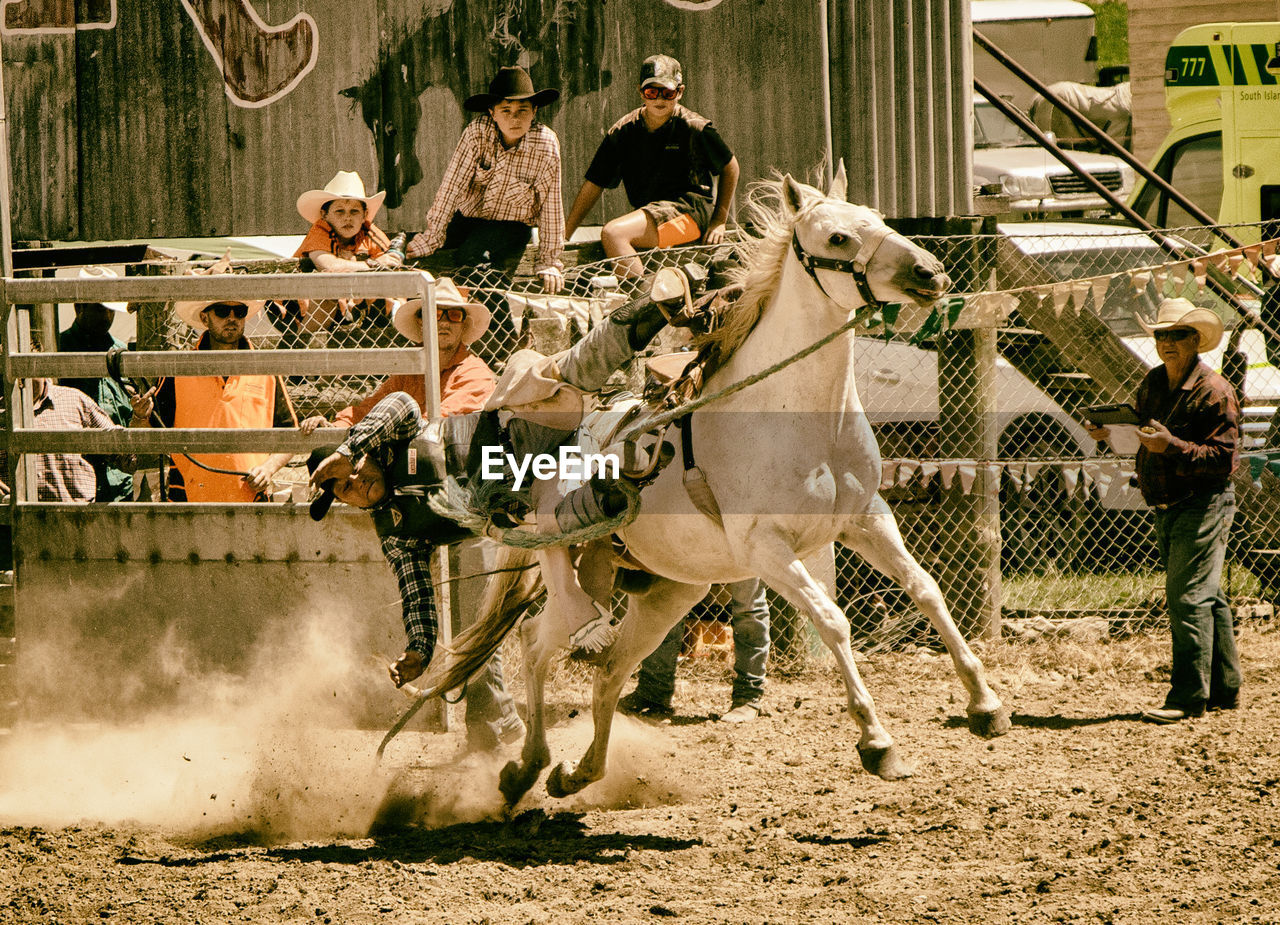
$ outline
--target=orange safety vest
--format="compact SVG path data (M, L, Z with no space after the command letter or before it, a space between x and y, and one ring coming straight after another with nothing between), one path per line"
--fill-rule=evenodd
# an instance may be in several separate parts
M267 429L272 427L274 419L275 381L272 375L248 375L227 377L176 377L174 428L232 428ZM173 460L182 475L188 500L195 502L253 502L256 494L237 476L210 472L197 466L184 456L176 455ZM269 454L253 453L203 454L196 457L200 462L217 468L248 472L268 459Z

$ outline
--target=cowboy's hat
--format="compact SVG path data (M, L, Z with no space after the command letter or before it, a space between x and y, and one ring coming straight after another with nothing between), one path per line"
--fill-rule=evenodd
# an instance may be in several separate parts
M322 217L321 210L326 203L338 199L352 199L362 201L366 207L366 220L371 222L381 207L386 195L385 191L370 195L366 195L364 184L358 173L353 171L339 171L323 189L309 190L300 195L297 201L297 210L304 219L313 224Z
M230 304L244 304L248 309L247 319L252 317L262 310L265 302L260 300L214 299L200 301L178 302L174 303L174 309L179 318L190 327L202 332L207 329L207 325L201 320L200 315L202 311L212 305L225 303Z
M461 307L467 310L462 337L463 343L469 345L478 339L486 330L490 321L490 310L481 303L471 300L469 293L457 286L448 277L435 280L436 304L438 308L447 307ZM422 299L411 299L398 306L393 313L393 325L407 338L416 343L423 343Z
M487 112L498 103L505 100L527 101L538 107L554 102L560 95L559 90L549 88L535 91L531 77L524 68L516 66L501 67L490 83L488 92L471 96L464 103L465 109L475 112Z
M1139 315L1136 319L1149 335L1162 330L1183 327L1192 328L1198 332L1199 340L1198 353L1214 349L1220 343L1224 330L1223 321L1211 310L1199 307L1186 298L1166 298L1160 303L1155 322L1150 323Z
M92 279L119 278L117 273L112 268L101 266L86 266L79 269L77 278L86 279ZM101 302L87 303L80 299L81 304L99 304L110 310L117 312L127 312L129 302Z

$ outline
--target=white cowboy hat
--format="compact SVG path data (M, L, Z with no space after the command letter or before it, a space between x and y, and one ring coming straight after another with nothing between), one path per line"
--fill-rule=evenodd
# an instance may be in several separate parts
M364 184L358 173L353 171L339 171L323 189L315 189L307 191L300 195L297 201L297 210L304 219L313 224L322 217L321 210L326 203L338 199L352 199L362 201L366 207L366 220L371 222L381 207L386 195L385 191L371 195L366 195Z
M1186 298L1166 298L1160 303L1155 322L1151 323L1144 319L1140 315L1136 316L1139 323L1149 334L1178 327L1189 327L1197 331L1199 335L1198 352L1210 351L1220 343L1224 330L1223 321L1211 310L1197 306Z
M262 310L264 306L264 301L258 300L214 299L201 301L179 302L174 303L174 309L180 320L195 330L203 332L207 327L200 317L201 312L209 306L222 303L233 304L244 304L248 309L247 319L252 317Z
M118 274L109 267L97 266L88 266L79 268L78 277L82 279L92 279L119 278ZM99 304L115 312L127 312L129 302L102 302L86 303L85 300L80 300L82 304Z
M478 339L486 330L490 321L490 311L485 305L471 300L468 292L457 286L448 277L435 280L436 307L461 307L467 310L462 337L463 343L469 345ZM393 324L405 337L416 343L423 343L422 299L411 299L398 306L393 313Z

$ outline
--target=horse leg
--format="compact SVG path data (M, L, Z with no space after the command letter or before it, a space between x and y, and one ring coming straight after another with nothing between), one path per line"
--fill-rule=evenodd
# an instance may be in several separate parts
M546 615L545 611L533 620L527 620L520 628L523 657L523 669L527 701L527 729L519 763L511 761L504 766L499 775L499 788L508 806L514 806L532 787L542 772L550 763L550 752L546 737L545 710L545 681L554 649L539 647L536 638L541 628L540 624Z
M670 631L708 591L709 585L691 585L661 579L642 595L632 595L628 602L628 613L621 625L619 635L597 668L593 683L593 739L580 762L562 762L548 775L547 790L552 797L562 797L578 792L605 775L608 744L613 718L622 689L642 659L654 650Z
M956 670L970 697L966 710L971 733L987 738L1002 735L1010 730L1010 719L999 698L986 682L983 665L968 646L951 616L937 584L906 549L896 522L886 503L877 495L869 512L856 518L839 537L839 541L860 555L871 565L899 583L918 608L926 615L951 655Z
M872 698L858 672L851 647L849 621L830 594L796 557L787 542L780 537L773 543L754 543L752 563L760 569L761 578L801 611L808 614L822 641L834 655L845 682L849 712L860 727L861 735L857 746L862 764L866 770L886 780L904 779L914 772L900 756L891 738L878 719ZM829 546L828 551L815 560L820 573L833 554Z

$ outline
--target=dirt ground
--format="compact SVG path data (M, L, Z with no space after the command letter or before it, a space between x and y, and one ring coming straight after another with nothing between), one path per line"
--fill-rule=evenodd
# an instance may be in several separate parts
M1161 700L1167 675L1167 634L1099 643L1064 640L984 647L989 676L1014 712L1012 733L990 743L968 734L962 692L947 658L922 649L863 658L860 665L887 727L916 769L912 779L887 783L861 771L854 745L857 733L833 669L769 681L766 716L743 727L716 723L711 715L727 706L726 671L705 663L683 666L676 719L663 724L619 720L609 777L570 800L552 801L540 785L508 816L496 804L497 761L458 756L459 736L409 732L393 743L383 770L371 763L380 732L336 729L271 703L277 722L256 727L179 715L109 728L97 724L20 726L0 742L0 922L360 923L771 922L1280 922L1280 632L1274 622L1246 625L1241 642L1247 682L1245 707L1166 728L1138 723L1137 711ZM554 694L554 759L578 758L586 738L585 687L569 678Z

